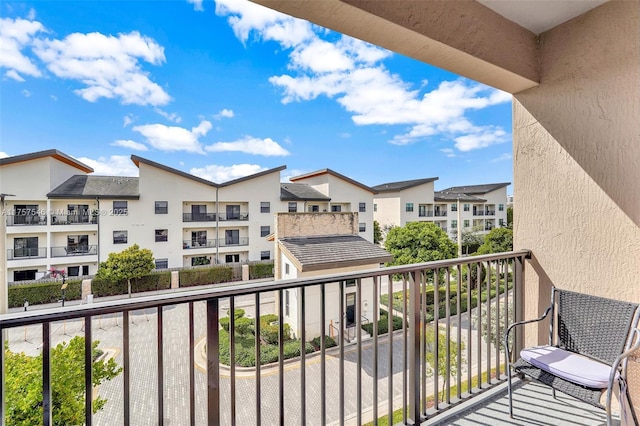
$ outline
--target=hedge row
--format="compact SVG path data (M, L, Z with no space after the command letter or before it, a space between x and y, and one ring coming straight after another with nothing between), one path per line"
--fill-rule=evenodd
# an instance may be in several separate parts
M273 271L274 267L274 263L267 263L265 264L253 264L249 265L249 279L269 278L275 276Z
M378 322L378 335L380 335L388 333L388 315L387 311L380 310L380 318ZM401 329L403 324L402 318L393 315L393 330L395 331ZM369 335L373 335L373 331L374 323L363 324L362 327Z
M233 281L233 268L226 266L217 266L209 268L187 269L179 270L180 287L186 287L218 283Z
M171 286L171 271L164 271L162 272L154 272L142 277L138 279L133 279L131 282L132 293L169 289ZM115 282L94 278L91 285L92 293L95 297L100 297L127 294L127 281L123 280L119 282Z
M58 282L34 283L22 285L10 286L8 290L8 302L9 308L12 308L24 306L25 299L31 305L49 303L57 303L62 297L62 289L61 291L62 281ZM81 280L66 280L67 287L65 291L65 300L79 300L81 297Z

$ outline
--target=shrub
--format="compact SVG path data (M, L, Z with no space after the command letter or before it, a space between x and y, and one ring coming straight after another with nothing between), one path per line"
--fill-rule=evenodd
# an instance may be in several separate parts
M313 338L310 343L314 349L315 350L317 351L321 349L321 338L322 337L318 336L314 338ZM325 335L324 337L325 343L325 348L329 348L337 346L337 344L335 340L329 336Z
M264 278L273 277L274 275L273 271L274 267L274 263L273 262L269 263L265 263L255 264L249 265L249 278L252 279Z
M25 299L32 305L50 303L57 303L62 297L62 289L61 291L62 281L58 282L34 283L20 285L13 285L8 288L8 307L13 308L23 306ZM81 297L81 280L66 280L67 287L65 291L65 300L79 300Z
M235 320L235 330L236 334L241 335L253 334L254 320L246 317L242 317Z
M233 281L233 268L226 266L215 266L210 268L203 268L183 270L179 271L180 285L182 287L186 287L210 284Z
M378 335L384 334L388 333L388 312L381 310L380 313L380 318L378 322ZM393 315L393 330L395 331L401 329L403 323L402 318ZM373 331L374 325L373 323L363 324L362 328L371 335L373 335Z

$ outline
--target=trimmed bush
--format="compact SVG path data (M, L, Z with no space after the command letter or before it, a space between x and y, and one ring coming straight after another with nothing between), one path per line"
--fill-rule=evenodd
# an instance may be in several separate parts
M259 264L253 264L249 265L249 279L269 278L274 276L273 269L274 271L274 263L267 263L263 264L261 263Z
M33 283L21 285L13 285L8 288L8 304L9 308L22 307L26 298L30 305L50 303L57 303L62 297L62 281L58 282ZM81 297L81 280L66 280L67 287L65 291L65 300L79 300Z
M310 343L316 352L317 351L321 349L321 337L319 336L314 338L310 341ZM335 340L326 334L324 337L325 343L325 348L329 348L337 346L337 344Z
M388 333L388 314L386 311L380 310L380 318L378 322L378 335L384 334ZM393 331L398 330L402 328L403 323L402 318L393 315ZM373 335L373 331L374 325L373 323L363 324L362 328L371 335Z
M210 268L200 268L196 269L182 270L179 272L180 286L185 287L212 284L225 282L229 282L233 280L233 268L226 266L215 266Z

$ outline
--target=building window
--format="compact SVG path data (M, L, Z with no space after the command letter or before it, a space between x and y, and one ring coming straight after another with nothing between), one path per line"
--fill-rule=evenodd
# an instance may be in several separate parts
M359 205L359 212L366 212L366 203L364 202L360 202Z
M113 244L125 244L127 243L128 231L124 230L116 230L118 231L113 231Z
M464 220L464 228L468 228L470 227L470 223L469 220Z
M67 246L66 248L67 254L89 253L88 235L68 235L67 238Z
M260 205L260 212L263 213L270 213L270 202L261 202Z
M260 259L263 260L270 260L270 251L268 250L266 251L261 251L260 255Z
M366 223L359 223L359 232L366 232Z
M463 210L467 212L470 210L470 205L468 204L464 204L463 206Z
M261 238L262 237L264 237L270 234L270 226L261 226L260 231Z
M504 211L504 206L503 204L499 204L498 209L500 211Z
M499 219L499 226L504 226L504 219L500 218L502 219Z
M290 265L287 263L285 263L285 275L289 275L290 271Z
M296 213L297 211L297 202L289 202L288 205L288 212L292 213Z
M211 263L211 259L209 257L203 256L199 256L195 257L191 257L191 266L195 266L208 265Z
M113 201L113 214L116 215L127 215L128 213L128 202L126 201Z
M82 268L82 275L85 276L89 275L89 266L87 265L83 265Z
M345 281L346 287L352 287L356 286L356 280L354 279L350 279Z
M89 206L85 205L69 204L67 207L67 212L66 223L78 224L79 223L89 223Z
M191 246L194 247L206 247L207 245L207 231L192 231L191 234Z
M374 212L377 212L377 204L374 204Z
M453 220L452 219L451 224L452 229L457 229L457 220Z
M155 201L155 214L167 214L168 212L168 202L166 201Z
M227 254L229 255L225 255L225 263L237 263L240 261L239 254Z
M426 209L426 205L419 205L419 217L425 217L427 216Z
M166 258L162 259L155 259L155 269L168 269L168 259Z
M319 205L312 205L309 207L309 211L312 212L319 212Z
M156 229L155 232L155 241L158 242L166 242L168 239L168 230L166 229Z
M31 270L25 270L15 271L13 272L14 276L14 281L34 280L38 271L35 269Z
M39 205L14 205L14 225L30 224L34 223L38 223L40 219L38 214L39 210Z
M240 244L239 235L239 230L225 230L225 242L224 240L225 245L238 245Z
M341 212L341 206L339 205L332 205L331 208L331 212Z
M414 211L414 207L413 203L406 203L405 210L407 212L412 212Z
M14 238L14 245L13 258L32 257L38 256L38 237L24 237L20 238Z
M457 203L452 203L450 209L453 212L457 212Z
M80 267L78 266L69 266L67 269L67 275L68 277L75 276L73 277L79 276L80 271Z

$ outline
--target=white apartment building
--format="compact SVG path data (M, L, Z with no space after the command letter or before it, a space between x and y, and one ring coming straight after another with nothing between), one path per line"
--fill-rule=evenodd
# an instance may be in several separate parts
M374 197L378 191L328 168L290 178L293 183L305 183L331 200L324 202L308 202L304 211L309 212L357 212L359 220L358 227L358 235L373 243Z
M4 209L6 229L5 241L8 282L41 278L53 268L67 270L68 276L92 275L111 252L119 252L134 243L153 251L157 269L220 263L231 263L273 259L273 243L265 238L273 232L274 214L279 212L331 210L335 205L350 212L353 208L347 197L354 192L354 205L372 212L373 194L367 187L334 172L341 179L331 180L332 188L321 186L323 193L304 183L280 183L280 173L286 165L220 184L206 180L135 155L130 157L139 169L139 177L94 176L90 167L57 150L48 150L0 159L0 193L13 195L6 197ZM362 232L372 241L373 215L359 212ZM333 204L333 197L340 201Z
M506 206L507 200L506 188L511 183L501 183L453 187L440 191L434 191L434 183L438 177L386 183L372 187L378 193L374 198L374 218L384 230L394 226L404 226L407 222L418 221L424 221L433 222L445 231L455 240L460 221L463 229L484 234L496 227L506 226L507 222Z

